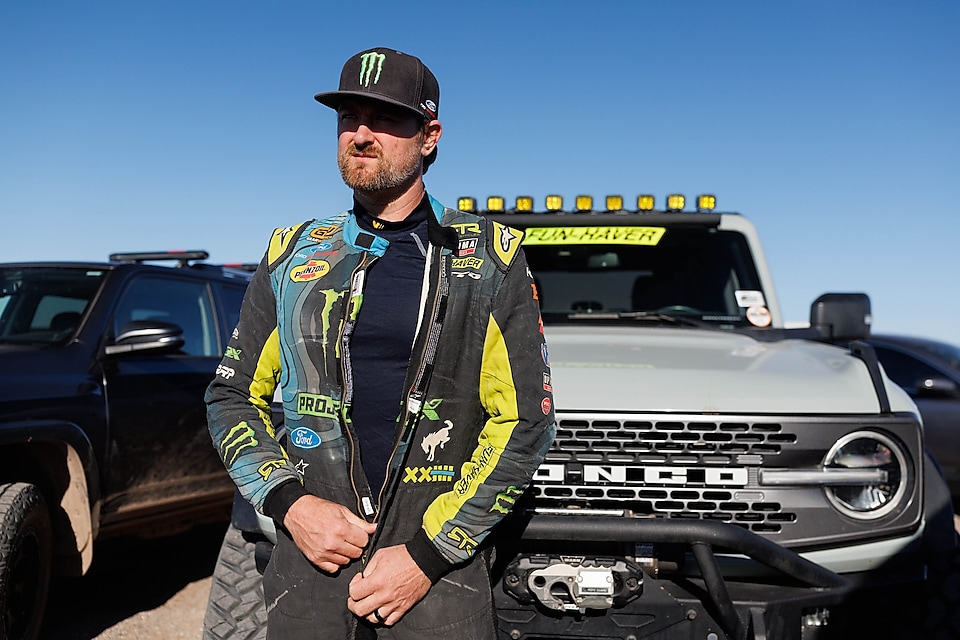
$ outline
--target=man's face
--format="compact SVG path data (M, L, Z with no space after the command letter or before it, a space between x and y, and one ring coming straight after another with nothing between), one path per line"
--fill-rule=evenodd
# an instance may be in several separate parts
M377 192L408 186L420 174L424 139L423 120L406 110L373 100L349 100L342 103L338 110L338 163L344 182L353 189L364 192Z

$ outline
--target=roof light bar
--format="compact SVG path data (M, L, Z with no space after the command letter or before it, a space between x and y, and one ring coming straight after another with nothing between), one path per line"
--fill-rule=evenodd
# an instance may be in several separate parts
M531 213L535 212L535 199L531 196L516 196L514 209L506 209L506 199L502 196L488 196L484 211L492 213L507 213L518 212ZM597 213L593 196L581 194L576 196L574 206L570 211L576 213ZM604 202L605 208L600 211L610 213L632 211L625 208L624 198L620 195L607 195ZM673 193L667 196L666 205L663 210L667 212L683 212L686 205L686 197L682 194ZM695 200L697 212L713 212L717 204L716 196L712 194L699 194ZM552 194L545 197L545 213L564 213L564 201L562 195ZM636 197L636 212L649 212L655 210L656 198L650 194L641 194ZM470 213L479 213L476 197L460 197L458 201L458 210Z
M487 200L486 210L494 212L505 212L505 199L501 196L489 196Z
M640 211L652 211L655 206L655 197L652 195L646 194L642 194L637 197L637 209Z
M709 194L703 194L697 196L696 204L698 212L706 212L713 211L716 207L716 196Z
M685 196L681 194L671 194L667 196L667 205L666 210L672 212L678 212L683 210L685 206Z
M140 252L125 252L113 253L109 255L109 260L113 262L135 262L171 260L175 260L179 262L181 266L187 266L190 261L201 261L209 258L209 253L203 250L172 250L168 251Z

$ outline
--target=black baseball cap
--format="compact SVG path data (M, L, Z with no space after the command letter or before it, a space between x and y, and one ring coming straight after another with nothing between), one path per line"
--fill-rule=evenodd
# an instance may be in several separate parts
M439 84L432 72L416 57L395 50L384 48L375 48L358 53L347 60L342 69L338 91L318 93L314 98L319 102L336 110L346 97L371 98L411 110L427 120L438 118L439 94Z

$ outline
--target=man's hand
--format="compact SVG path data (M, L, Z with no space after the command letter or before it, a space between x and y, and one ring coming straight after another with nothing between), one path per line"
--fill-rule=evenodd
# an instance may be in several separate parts
M306 495L296 500L285 515L283 524L300 550L315 566L324 571L332 573L360 556L370 537L376 531L376 525L361 519L344 506L310 495Z
M430 581L411 557L404 544L380 549L375 552L362 573L354 576L349 587L348 609L359 617L365 618L372 623L390 626L397 623L403 615L426 595L431 586Z

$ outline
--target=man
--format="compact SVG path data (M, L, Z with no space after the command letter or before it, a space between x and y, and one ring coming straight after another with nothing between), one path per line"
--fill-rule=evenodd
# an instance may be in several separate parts
M438 116L439 86L433 74L418 58L379 47L359 53L344 63L338 91L317 94L316 100L338 112L338 167L355 195L352 210L276 230L244 300L240 320L207 395L209 424L213 441L244 497L278 524L278 542L263 577L269 637L286 639L376 637L404 639L493 639L497 634L487 562L490 532L530 481L555 434L547 357L532 276L520 247L522 233L473 215L444 207L424 191L423 174L436 155L442 129ZM277 386L283 399L286 445L279 444L268 411Z

